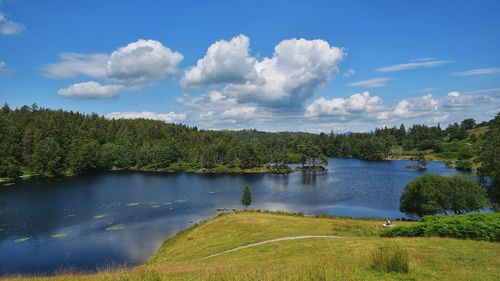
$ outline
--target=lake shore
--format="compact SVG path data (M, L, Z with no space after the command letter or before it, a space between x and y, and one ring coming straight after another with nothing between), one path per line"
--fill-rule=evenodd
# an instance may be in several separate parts
M229 280L277 280L286 276L288 280L318 280L313 276L324 276L327 281L354 277L358 280L417 280L426 279L430 276L436 280L494 280L499 273L500 261L495 255L500 249L500 243L449 238L425 237L408 238L404 237L392 238L379 237L382 229L380 220L330 217L306 217L296 214L246 211L220 215L210 220L198 223L179 232L174 236L164 241L160 248L143 264L133 267L112 267L102 269L96 273L85 273L67 270L52 276L32 276L14 275L0 278L0 280L22 281L27 280L45 280L49 281L70 280ZM408 273L389 273L377 271L371 267L371 255L376 248L387 243L398 246L406 251L411 265ZM398 226L413 226L415 222L398 222Z

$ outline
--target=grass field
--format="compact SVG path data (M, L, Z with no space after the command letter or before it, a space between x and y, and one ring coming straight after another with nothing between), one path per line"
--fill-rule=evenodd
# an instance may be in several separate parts
M410 238L383 238L379 236L381 221L339 218L313 218L290 215L254 212L242 212L218 216L212 220L190 228L167 240L160 248L145 264L131 269L121 268L109 268L94 274L63 273L53 277L33 277L13 276L5 279L10 280L202 280L455 280L500 280L500 243L432 237ZM385 273L371 269L371 259L373 251L379 246L387 243L398 245L408 252L410 267L409 273ZM205 257L241 246L271 239L296 235L335 235L339 238L316 238L275 242L236 251L204 259ZM410 222L396 222L396 224L412 225Z

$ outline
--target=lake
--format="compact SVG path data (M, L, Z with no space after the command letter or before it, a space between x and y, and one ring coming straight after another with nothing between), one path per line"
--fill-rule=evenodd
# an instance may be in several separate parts
M399 212L399 199L406 183L425 172L406 168L413 161L366 161L354 159L329 158L328 171L317 173L294 172L287 175L259 174L219 174L108 172L80 176L21 182L9 187L0 187L0 274L13 273L52 273L63 268L72 268L78 270L94 270L112 263L134 265L143 262L156 251L164 240L197 221L211 218L217 214L216 208L241 209L240 199L245 185L251 186L253 201L251 208L356 217L402 218L406 216ZM453 169L449 169L441 162L429 162L427 172L442 174L458 173Z

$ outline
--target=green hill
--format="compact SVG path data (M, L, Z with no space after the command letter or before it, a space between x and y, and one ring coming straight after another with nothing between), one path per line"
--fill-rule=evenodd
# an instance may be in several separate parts
M498 280L500 275L500 243L491 242L432 237L406 238L380 238L382 221L373 220L336 218L314 218L283 214L252 212L242 212L222 215L211 220L185 230L164 242L156 254L144 264L131 269L119 268L110 268L95 274L81 275L74 273L65 273L52 277L12 277L7 280L206 280L456 280ZM409 266L409 273L385 273L372 269L371 262L373 252L381 245L395 245L408 252ZM277 238L290 239L254 245L252 244ZM411 222L396 222L397 225L411 226L416 224ZM297 240L292 238L306 235L317 235L322 237L303 237ZM249 244L248 248L237 248Z

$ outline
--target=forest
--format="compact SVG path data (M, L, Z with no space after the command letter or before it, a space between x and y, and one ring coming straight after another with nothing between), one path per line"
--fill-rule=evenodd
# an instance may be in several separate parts
M326 166L328 157L351 157L369 160L398 159L416 159L416 155L423 154L429 159L444 160L461 169L477 169L487 185L496 185L498 169L500 114L491 120L476 124L475 119L466 119L459 123L451 124L443 130L440 126L414 125L407 129L403 126L388 128L379 128L367 133L317 134L298 132L281 132L275 133L252 130L229 131L203 130L178 124L171 124L160 121L140 119L108 119L99 115L41 108L36 105L11 108L6 104L0 109L0 179L13 179L29 175L42 176L76 175L95 170L129 169L133 170L174 171L241 172L248 171L289 172L288 163L300 163L306 168Z

